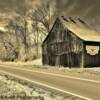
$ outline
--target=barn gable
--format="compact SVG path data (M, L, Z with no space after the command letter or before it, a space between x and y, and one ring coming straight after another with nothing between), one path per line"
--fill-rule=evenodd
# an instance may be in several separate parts
M43 45L45 42L49 41L50 44L50 40L51 42L57 42L55 41L56 38L59 38L60 36L59 35L61 35L61 33L60 33L64 27L63 26L62 22L60 21L60 19L58 18L56 20L52 28L43 42ZM60 29L62 29L60 30ZM60 33L60 34L59 33Z

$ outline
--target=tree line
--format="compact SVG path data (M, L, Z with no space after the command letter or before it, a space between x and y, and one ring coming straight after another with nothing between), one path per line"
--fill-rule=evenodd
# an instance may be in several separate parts
M6 31L4 32L0 32L3 35L0 35L0 53L0 59L4 61L26 61L33 60L41 56L41 45L45 37L46 37L50 30L57 15L54 3L49 0L45 1L47 2L42 2L42 3L33 8L33 6L29 4L28 5L28 0L24 0L26 1L18 7L20 7L20 9L16 9L16 16L9 20L8 24L5 27Z

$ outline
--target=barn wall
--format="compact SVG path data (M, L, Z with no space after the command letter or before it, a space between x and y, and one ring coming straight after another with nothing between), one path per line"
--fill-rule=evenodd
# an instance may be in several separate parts
M84 52L85 50L84 55L84 67L99 67L100 65L100 43L94 42L96 43L92 42L88 43L90 42L86 42L85 45ZM92 52L87 52L90 50L87 51L86 48L87 44L89 46L94 46L99 47L99 51L98 48L88 48L90 49L94 49L92 51ZM97 52L95 53L97 54L92 53L93 52ZM96 49L97 49L97 50L96 51Z
M85 56L85 61L84 59L85 63L84 61L84 67L100 67L100 51L99 54L95 55L92 56L86 53Z
M82 64L81 65L82 61L83 47L83 41L82 41L78 38L71 32L67 30L66 31L65 35L66 33L66 39L67 41L66 42L64 41L60 43L58 43L58 49L59 47L58 51L58 55L60 58L60 65L62 65L66 67L68 66L69 67L80 67Z
M52 43L56 43L57 33L61 30L58 30L62 28L59 28L61 23L60 24L60 20L58 19L57 19L52 29L43 43L42 48L42 60L43 64L55 65L55 54L51 52L54 52L52 51L51 50L51 45ZM54 64L52 64L53 61Z

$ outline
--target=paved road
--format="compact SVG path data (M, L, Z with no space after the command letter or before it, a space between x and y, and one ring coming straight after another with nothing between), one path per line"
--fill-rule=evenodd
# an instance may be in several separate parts
M73 78L68 77L64 77L59 75L58 76L54 74L50 74L33 71L25 70L18 68L4 66L0 65L0 70L4 71L17 75L21 76L34 81L49 85L50 86L66 91L68 91L72 93L74 93L81 96L89 98L92 100L100 100L100 84L99 82L95 82L84 80Z

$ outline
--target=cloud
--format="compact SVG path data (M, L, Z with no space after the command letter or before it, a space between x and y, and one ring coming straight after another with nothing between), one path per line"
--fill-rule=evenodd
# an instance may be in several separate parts
M83 18L87 20L94 20L98 19L99 21L100 13L100 0L27 0L26 1L28 1L29 4L32 4L34 9L37 6L34 6L34 5L38 4L42 4L43 2L46 3L48 1L55 2L56 11L58 14L59 15L65 15L67 17L71 16L74 17L76 16L77 18L77 16ZM12 15L16 10L17 9L21 10L21 7L23 7L24 9L25 5L23 4L25 4L25 0L6 0L0 0L0 13L6 13L6 14L10 12L10 16L12 11Z

